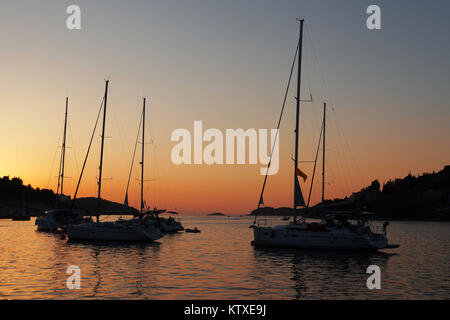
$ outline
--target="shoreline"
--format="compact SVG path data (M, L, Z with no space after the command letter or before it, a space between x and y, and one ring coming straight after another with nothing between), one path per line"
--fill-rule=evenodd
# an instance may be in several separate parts
M427 218L429 219L423 218L409 218L391 217L393 218L383 216L379 216L374 218L371 220L378 221L388 220L391 221L401 221L422 222L450 222L450 218ZM264 215L260 214L262 215L257 215L255 216L262 217L277 217L282 218L285 216L281 215ZM307 219L321 219L318 217L304 217ZM249 217L255 217L254 213L245 216ZM288 217L292 217L292 215L287 215Z

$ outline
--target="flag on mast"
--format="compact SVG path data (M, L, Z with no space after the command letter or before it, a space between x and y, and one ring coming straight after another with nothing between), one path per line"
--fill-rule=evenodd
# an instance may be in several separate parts
M308 176L297 167L296 170L296 175L302 177L304 181L305 182Z

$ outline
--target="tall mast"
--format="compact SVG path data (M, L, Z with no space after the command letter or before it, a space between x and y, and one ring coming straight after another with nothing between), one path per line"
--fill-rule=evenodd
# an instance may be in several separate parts
M101 191L102 177L103 157L104 145L105 129L106 117L107 99L109 80L106 80L105 89L104 102L103 115L103 119L101 141L101 148L100 163L99 170L98 191L98 206L97 223L99 220L99 215L101 211L102 207L101 198Z
M141 166L141 200L140 213L140 217L142 217L143 216L144 208L143 189L144 191L144 158L145 138L145 116L146 98L143 98L143 103L142 124L142 145Z
M294 176L294 220L294 225L297 221L296 195L297 176L298 160L298 152L299 130L299 121L300 111L301 75L302 51L303 29L304 19L298 20L296 21L300 21L300 30L299 41L298 48L299 46L298 63L298 73L297 86L296 109L296 118L295 141L295 158L294 163L295 161Z
M68 97L66 97L65 119L64 129L63 140L62 149L62 153L61 162L62 160L61 167L61 172L60 179L61 183L60 190L60 194L62 197L63 193L64 175L65 159L66 139L67 120L68 110Z
M322 176L322 203L324 202L325 198L324 199L325 191L325 155L326 151L325 147L326 135L326 103L324 103L323 118L323 145L322 143L323 149L323 157Z

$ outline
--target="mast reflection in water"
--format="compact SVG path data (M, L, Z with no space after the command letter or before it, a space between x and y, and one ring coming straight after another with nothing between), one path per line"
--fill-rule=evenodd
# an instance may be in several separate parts
M55 235L35 231L34 221L13 222L0 219L0 298L15 299L196 299L436 299L446 299L450 298L449 265L450 224L442 222L391 222L390 230L393 240L401 245L395 254L379 253L316 252L285 249L257 249L251 246L252 236L248 228L253 218L203 217L184 217L182 222L188 228L198 227L203 232L195 234L190 233L170 234L152 244L132 243L72 243ZM369 276L366 272L368 265L378 265L381 270L381 290L367 290L366 282ZM81 268L81 289L69 290L66 285L68 275L66 271L71 264ZM273 225L281 223L280 218L270 218Z

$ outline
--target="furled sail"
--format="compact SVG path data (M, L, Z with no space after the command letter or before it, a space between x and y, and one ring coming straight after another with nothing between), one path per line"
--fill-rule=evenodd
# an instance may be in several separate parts
M260 199L258 204L264 206L263 195L264 194L261 194Z
M125 196L124 205L125 206L129 207L127 206L129 206L128 201L128 191Z
M300 206L305 206L305 203L300 186L297 176L295 176L295 188L294 197L295 195L294 204L295 208L299 207Z

